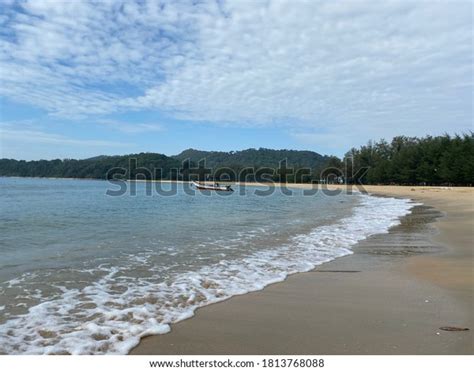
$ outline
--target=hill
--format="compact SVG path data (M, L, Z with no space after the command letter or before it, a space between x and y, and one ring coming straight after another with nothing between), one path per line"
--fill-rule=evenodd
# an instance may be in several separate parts
M324 156L311 151L261 149L250 149L234 152L202 151L194 149L188 149L175 156L168 156L157 153L142 153L119 156L98 156L82 160L66 159L31 161L8 159L0 159L0 176L56 177L105 179L116 178L136 179L138 173L140 179L202 179L209 177L224 180L237 180L248 181L273 179L277 181L306 182L323 178L327 181L331 179L344 180L349 183L378 184L445 185L472 185L474 181L474 137L473 133L458 135L428 136L421 138L400 136L393 138L390 143L384 140L369 143L359 148L352 148L342 160L335 157ZM286 166L294 171L284 178L278 168L282 160L287 160ZM201 160L205 160L206 173L196 169ZM248 173L248 167L255 170ZM311 176L306 175L311 170Z
M168 179L172 168L179 168L181 164L180 161L164 155L155 153L141 153L118 156L98 156L91 158L81 160L69 159L59 160L61 159L49 160L29 161L9 159L0 159L0 176L46 177L75 178L106 179L114 177L127 178L134 178L137 173L140 173L142 178L151 179ZM161 173L153 174L154 169L162 169ZM144 171L139 168L145 168L149 171Z
M7 159L0 159L0 176L45 177L102 179L115 178L135 179L139 173L139 179L182 179L183 174L194 176L192 172L186 171L172 176L173 171L184 168L197 167L200 160L206 159L206 167L210 170L208 174L212 176L218 168L230 168L236 173L229 178L235 180L241 169L251 167L256 169L265 167L274 169L278 167L280 161L287 159L287 166L295 168L307 167L312 169L323 167L329 157L309 151L273 150L260 148L234 152L209 152L189 149L175 156L170 157L163 154L153 153L142 153L119 156L97 156L82 160L64 159L30 161Z
M287 150L276 150L263 148L255 149L252 148L240 151L221 152L213 151L203 151L192 149L188 149L173 157L181 161L188 159L192 162L196 164L201 160L205 159L206 165L211 168L224 167L252 167L256 168L267 167L274 168L278 167L279 162L286 159L288 167L299 168L318 168L324 165L328 161L330 157L321 155L315 152L309 151Z

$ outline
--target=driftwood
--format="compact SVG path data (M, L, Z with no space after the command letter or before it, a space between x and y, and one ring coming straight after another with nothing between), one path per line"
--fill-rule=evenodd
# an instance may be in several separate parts
M441 327L438 329L445 331L467 331L470 329L468 328L457 327L447 326L443 326L445 327Z

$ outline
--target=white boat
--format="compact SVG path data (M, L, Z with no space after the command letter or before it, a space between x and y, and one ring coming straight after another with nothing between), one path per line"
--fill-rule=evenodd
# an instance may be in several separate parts
M192 180L192 184L197 188L195 189L204 190L209 190L220 191L233 192L233 190L230 185L219 185L219 183L209 184L204 183L200 183L193 181Z

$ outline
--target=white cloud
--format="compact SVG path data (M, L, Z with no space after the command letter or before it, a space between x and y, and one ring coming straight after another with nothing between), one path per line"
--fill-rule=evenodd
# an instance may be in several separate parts
M160 124L154 123L130 123L107 119L103 119L98 121L99 124L107 125L109 127L113 129L118 130L124 133L133 134L145 133L150 132L160 132L164 131L164 127Z
M0 137L2 141L2 145L6 145L6 142L14 142L18 144L23 144L36 143L54 145L80 146L95 147L126 147L130 145L128 143L124 143L111 141L90 139L82 139L72 138L62 135L42 131L28 128L18 129L12 124L0 124Z
M26 13L6 12L6 32L0 43L0 94L16 100L33 104L61 117L98 116L117 111L155 109L183 119L234 125L288 125L310 128L331 127L332 135L346 135L353 132L362 137L409 131L415 134L469 129L472 124L473 57L472 2L450 1L245 1L220 2L206 1L193 6L190 1L150 1L136 3L129 1L27 1L20 3Z
M35 121L22 120L18 121L4 122L0 123L0 158L11 158L27 160L49 159L62 158L70 158L72 153L74 153L74 158L86 158L94 156L98 154L109 155L123 154L125 152L132 152L137 150L136 144L117 141L84 138L78 138L67 135L56 134L39 127Z

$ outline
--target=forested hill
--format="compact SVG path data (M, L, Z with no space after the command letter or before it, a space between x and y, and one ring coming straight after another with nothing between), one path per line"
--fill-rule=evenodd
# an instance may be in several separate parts
M207 152L190 149L171 157L162 154L152 153L143 153L118 156L98 156L83 160L65 159L30 161L7 159L0 159L0 176L49 177L105 179L113 176L117 177L134 179L137 174L148 179L170 179L172 169L182 169L184 160L190 160L186 167L197 167L200 160L206 158L206 167L213 171L223 167L232 168L237 175L241 169L247 167L253 167L257 169L263 167L277 168L280 161L287 159L287 166L295 168L312 168L316 175L323 168L329 158L310 151L298 151L286 150L252 149L236 152ZM136 160L130 169L130 159ZM128 172L121 172L119 168L126 169ZM174 174L172 179L176 179L176 171ZM142 170L147 168L151 173ZM155 174L155 169L161 170Z
M4 159L0 159L0 176L46 177L75 178L106 179L108 174L110 178L114 173L120 174L119 168L130 170L130 159L136 159L136 169L128 172L122 177L132 178L140 171L139 167L149 169L152 173L152 177L167 179L170 177L170 169L174 168L179 169L182 163L175 159L162 154L150 153L140 153L120 156L99 156L83 160L65 159L31 161ZM162 173L157 176L153 175L154 169L163 169ZM111 172L109 171L117 167L117 171ZM145 177L150 178L147 174Z
M287 150L277 150L261 148L259 149L250 149L239 151L224 152L212 151L203 151L192 149L188 149L173 157L181 161L188 159L196 164L204 158L206 166L214 169L220 167L242 168L247 167L262 168L260 167L278 168L279 162L286 159L288 167L299 168L321 168L326 164L330 157L321 155L315 152L309 151Z
M170 156L154 153L143 153L120 156L99 156L82 160L65 159L59 160L22 161L7 159L0 159L0 176L87 178L102 179L116 177L135 179L138 173L148 179L176 179L176 173L171 169L182 169L184 160L190 160L184 167L196 167L200 160L205 159L207 168L211 168L210 177L220 168L231 168L236 176L231 180L237 180L241 170L248 167L277 169L280 161L287 159L287 166L296 170L304 168L311 170L311 175L300 178L288 177L286 181L318 181L322 178L329 179L334 169L340 169L332 179L339 180L343 179L349 183L360 181L364 184L447 185L474 185L474 134L469 134L419 138L400 136L389 142L382 140L351 149L343 159L325 156L309 151L258 149L251 149L234 152L211 152L189 149L175 156ZM328 166L331 170L320 172ZM186 170L181 174L193 174ZM154 169L162 169L155 174ZM276 174L273 179L280 180Z

